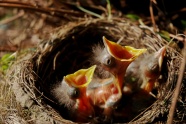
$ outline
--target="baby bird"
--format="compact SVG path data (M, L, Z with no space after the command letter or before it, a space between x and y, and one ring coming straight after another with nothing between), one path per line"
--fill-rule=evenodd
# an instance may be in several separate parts
M124 80L124 84L122 98L120 102L120 105L118 105L118 109L114 111L114 120L118 120L122 122L127 122L134 118L136 116L146 108L150 106L156 99L157 98L152 97L150 93L152 90L154 86L154 84L160 75L161 73L162 65L166 51L166 47L162 47L161 49L156 52L149 54L145 54L139 57L130 64L127 69L125 75Z
M115 105L115 104L119 102L120 98L118 95L118 89L115 84L115 80L116 81L114 77L110 77L112 78L100 79L96 79L94 78L90 84L87 89L87 96L90 100L92 104L93 105L100 111L96 113L103 115L104 119L107 119L111 117L113 109L114 109Z
M123 90L125 93L129 92L133 92L142 89L149 93L151 92L154 86L154 84L160 75L162 67L162 65L166 51L166 47L164 46L156 52L154 53L142 56L141 56L138 58L128 66L124 79L125 81L125 85L123 89Z
M136 49L132 47L128 46L122 46L114 42L107 40L103 35L103 41L105 48L102 47L98 45L98 46L93 47L93 61L97 64L98 68L98 72L95 73L100 74L104 77L105 75L108 76L108 74L112 74L115 78L115 85L117 88L119 97L123 96L122 95L122 92L124 80L123 75L125 75L126 70L130 63L136 59L139 56L147 50L145 49Z
M52 93L55 98L59 104L64 105L67 107L68 113L66 113L70 116L70 120L77 122L87 122L94 117L95 114L94 109L86 95L86 90L89 84L92 80L95 68L96 68L96 65L94 65L87 69L81 69L72 74L65 76L64 77L61 83L53 88Z

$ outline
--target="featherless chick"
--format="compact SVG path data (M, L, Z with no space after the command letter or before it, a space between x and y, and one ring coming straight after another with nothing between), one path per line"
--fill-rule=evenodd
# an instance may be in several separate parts
M146 54L142 55L132 62L128 67L125 74L124 80L124 84L122 98L118 107L114 112L113 115L113 119L122 122L127 122L131 120L132 119L146 108L152 104L156 99L157 98L152 97L152 96L151 92L154 86L154 84L160 75L162 69L162 65L166 51L166 47L163 47L156 52L150 54Z
M161 73L163 60L166 53L166 47L164 46L156 52L142 56L141 56L138 58L133 62L129 65L126 71L126 73L124 77L125 83L125 85L123 89L124 93L130 92L134 92L138 90L142 89L149 93L150 92L151 92L157 79L158 79Z
M94 65L87 69L81 69L72 74L65 76L64 77L61 83L53 87L52 93L55 98L59 104L63 105L67 108L68 112L67 114L70 116L70 120L77 122L89 122L93 117L94 119L95 113L94 108L89 101L88 97L87 99L86 91L88 86L92 80L95 68L96 68L96 65Z
M100 114L102 118L103 116L104 121L109 121L112 115L114 109L116 109L113 107L117 107L117 104L120 100L120 96L118 94L119 92L117 87L115 83L116 81L115 77L111 77L109 78L102 79L98 78L94 78L89 85L87 89L87 96L90 100L93 106L95 106L96 110L97 110L96 112L99 117Z
M100 106L98 107L103 108L103 116L104 114L106 118L112 118L113 110L114 112L116 107L117 109L117 105L122 97L122 92L124 81L123 76L125 73L127 68L130 64L133 61L139 56L147 50L145 49L136 49L132 47L128 46L122 46L114 42L110 41L103 36L103 39L104 47L103 47L99 44L93 47L93 63L97 65L97 68L95 73L98 77L102 79L104 81L92 81L91 84L97 82L96 87L93 87L89 86L87 93L90 98L95 106Z

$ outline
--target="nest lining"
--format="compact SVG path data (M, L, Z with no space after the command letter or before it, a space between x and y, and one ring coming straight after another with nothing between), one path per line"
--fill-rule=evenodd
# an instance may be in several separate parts
M117 41L121 39L120 45L128 45L133 46L137 48L147 48L149 53L156 51L163 46L168 45L168 42L164 40L148 28L146 27L140 28L129 21L124 19L116 18L111 19L113 20L98 19L86 20L82 22L76 23L70 23L64 27L60 27L54 30L54 31L48 39L43 40L36 51L33 56L26 60L14 65L11 72L13 75L9 76L10 81L13 85L13 89L17 97L17 100L22 103L22 106L29 108L33 108L33 106L40 108L36 111L42 115L43 113L47 113L44 118L45 122L58 123L67 123L65 124L73 123L75 124L76 122L69 121L64 108L59 105L49 91L56 82L60 82L65 75L72 73L82 68L86 68L90 66L89 59L92 53L92 46L99 43L102 44L102 36L106 36L109 40L113 41ZM158 98L153 104L134 119L129 123L141 123L162 122L166 122L167 115L169 110L172 94L177 80L178 72L180 64L182 57L177 51L172 48L167 46L167 53L165 66L165 70L163 73L163 82L158 87ZM185 114L183 113L178 106L177 109L180 113L175 115L175 121L179 120L182 123L184 119L178 116ZM179 101L180 103L186 99L181 96L185 96L184 90L182 85L182 88ZM41 121L43 119L35 118L35 120ZM24 101L19 97L25 96ZM15 69L19 67L19 70Z

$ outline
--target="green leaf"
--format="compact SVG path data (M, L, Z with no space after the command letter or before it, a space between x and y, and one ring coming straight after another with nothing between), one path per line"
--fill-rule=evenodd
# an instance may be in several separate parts
M183 29L186 29L186 21L185 20L181 20L181 23L183 27Z
M140 17L134 14L127 14L126 17L134 21L136 21L140 19Z
M10 65L10 64L15 58L15 56L9 53L8 53L3 56L2 57L0 60L0 70L2 71L6 71Z
M169 35L169 32L162 30L158 33L161 37L165 38L167 41L170 41L171 39Z

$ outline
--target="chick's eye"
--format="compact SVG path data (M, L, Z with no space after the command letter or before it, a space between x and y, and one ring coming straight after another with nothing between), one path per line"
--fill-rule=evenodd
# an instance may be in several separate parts
M110 58L107 58L105 61L106 64L109 65L113 62L112 61Z
M106 58L105 56L103 63L108 66L109 66L113 65L114 61L112 57L111 56L107 56Z
M74 98L75 98L79 97L80 93L80 92L78 88L69 88L68 93L69 97Z
M159 70L158 65L157 63L152 63L148 65L148 68L150 72L158 72L158 68Z

